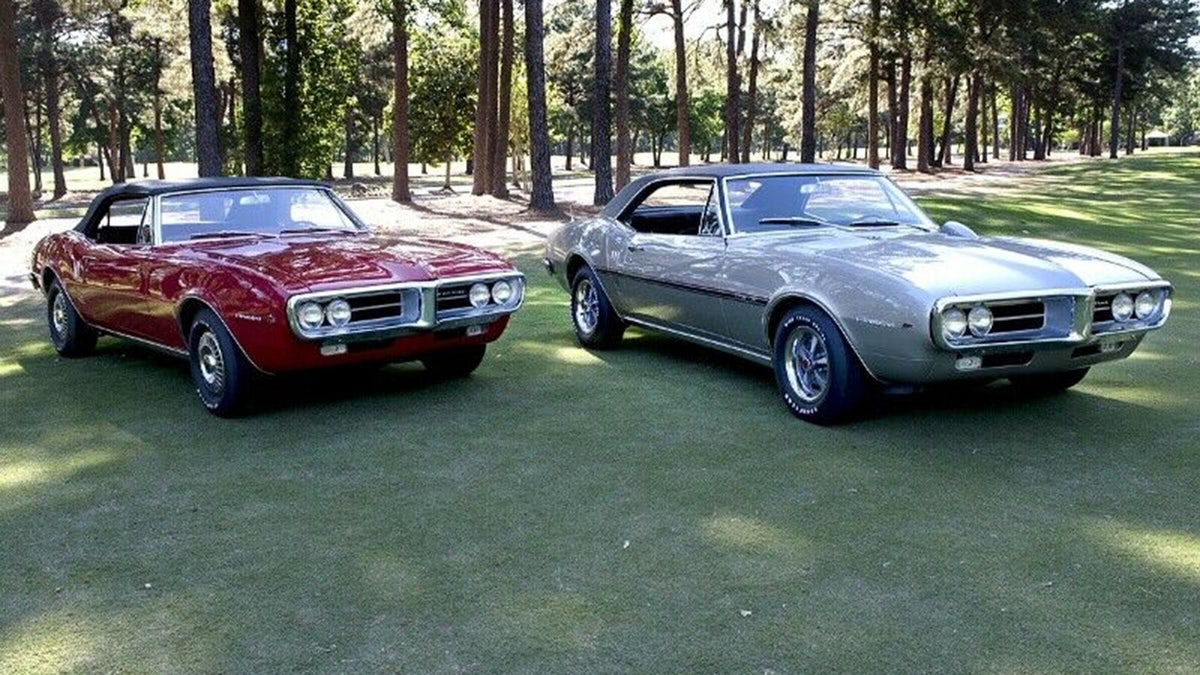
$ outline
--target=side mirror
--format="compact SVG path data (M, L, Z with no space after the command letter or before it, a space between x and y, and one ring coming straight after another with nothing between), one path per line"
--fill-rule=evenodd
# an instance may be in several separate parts
M948 236L967 239L977 239L978 235L969 227L957 221L947 221L941 225L940 232Z

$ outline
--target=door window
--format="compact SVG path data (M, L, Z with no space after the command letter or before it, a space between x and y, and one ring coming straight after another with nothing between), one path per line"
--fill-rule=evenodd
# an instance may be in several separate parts
M138 243L143 235L143 226L148 224L148 211L147 206L150 201L146 198L123 200L111 203L107 211L100 219L95 231L94 240L98 243L107 244L128 245Z
M714 182L706 179L663 183L648 188L648 192L627 212L623 220L639 233L655 234L688 235L694 236L720 234L720 224L719 213L715 205Z

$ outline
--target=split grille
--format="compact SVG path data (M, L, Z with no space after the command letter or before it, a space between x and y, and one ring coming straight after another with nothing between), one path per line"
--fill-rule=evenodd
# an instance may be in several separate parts
M351 305L351 324L358 322L371 321L399 317L403 315L403 293L398 290L390 290L364 294L346 296L345 301Z
M993 326L989 334L1000 334L1042 329L1045 324L1046 307L1042 301L1022 301L1017 303L997 304L989 304L988 308L993 313Z
M1117 296L1116 292L1110 294L1098 295L1095 300L1095 304L1093 314L1093 323L1100 323L1109 322L1114 320L1111 307L1113 299Z
M436 308L439 313L442 312L463 309L467 309L472 307L469 298L470 285L459 285L457 286L445 286L438 288L436 300L437 304Z

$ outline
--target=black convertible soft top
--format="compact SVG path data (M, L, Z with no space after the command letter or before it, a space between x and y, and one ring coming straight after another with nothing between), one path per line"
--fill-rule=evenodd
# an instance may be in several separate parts
M86 233L90 230L94 221L115 201L138 199L165 194L202 190L280 187L328 187L327 184L311 180L277 177L211 177L179 180L145 180L114 185L100 192L92 201L87 212L75 229Z

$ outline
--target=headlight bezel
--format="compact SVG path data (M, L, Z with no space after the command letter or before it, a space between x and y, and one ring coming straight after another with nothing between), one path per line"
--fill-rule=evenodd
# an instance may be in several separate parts
M967 313L957 306L952 306L944 309L940 312L941 329L944 336L948 339L954 340L963 338L967 334L969 327Z
M1134 316L1140 320L1148 320L1155 316L1159 311L1162 304L1162 294L1155 289L1145 289L1138 293L1134 300ZM1149 308L1143 311L1143 299L1148 299L1149 303Z
M499 305L505 305L512 300L515 291L511 283L506 280L501 279L493 283L490 290L492 301Z
M482 282L476 282L469 287L468 294L468 300L473 309L481 309L485 307L490 303L492 298L489 284Z
M325 309L326 319L329 325L335 328L343 328L348 325L352 317L352 307L344 298L338 298L326 304ZM341 315L345 319L340 319Z
M967 315L967 322L969 333L975 337L984 337L988 335L994 325L994 315L990 308L983 304L978 304L970 309Z
M1121 291L1112 297L1110 304L1110 311L1114 320L1120 323L1126 323L1134 319L1135 309L1136 309L1134 298L1126 291ZM1118 302L1123 309L1118 313Z
M295 314L297 325L304 330L316 330L321 328L325 323L326 319L325 308L321 303L314 301L305 301L296 307Z

